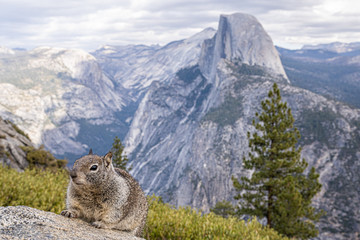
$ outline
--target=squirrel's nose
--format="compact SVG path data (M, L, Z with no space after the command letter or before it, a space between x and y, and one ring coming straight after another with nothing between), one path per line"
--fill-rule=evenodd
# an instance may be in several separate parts
M71 170L70 173L70 177L73 179L75 179L77 176L76 172L73 170Z

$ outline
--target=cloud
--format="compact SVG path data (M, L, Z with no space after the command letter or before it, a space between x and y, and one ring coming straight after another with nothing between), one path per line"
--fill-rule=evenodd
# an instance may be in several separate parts
M97 1L93 0L80 1L70 0L54 1L0 0L0 45L11 47L22 47L31 48L43 45L72 48L82 48L86 50L92 50L104 44L122 45L127 44L165 44L171 41L189 37L207 27L216 28L220 13L228 14L236 12L242 12L251 14L258 18L277 45L288 47L294 46L299 47L303 44L313 44L332 41L355 41L360 38L359 23L358 17L360 10L358 0L345 0L341 2L334 0L306 0L302 1L288 0L269 1L265 0L246 0L242 1L234 0L168 0L164 1L146 0L124 0L120 1L110 0Z
M353 0L347 0L342 2L336 1L325 0L311 6L307 6L306 11L293 10L289 11L280 10L270 11L260 16L260 21L264 23L265 28L273 39L278 45L287 45L290 47L291 45L299 47L305 44L310 44L327 43L337 41L348 42L359 41L360 37L360 24L359 20L360 6L360 2Z

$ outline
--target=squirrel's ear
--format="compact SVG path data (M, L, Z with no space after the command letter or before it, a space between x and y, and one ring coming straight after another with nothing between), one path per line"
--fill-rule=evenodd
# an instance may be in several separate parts
M93 155L93 152L91 147L88 154L89 155Z
M108 152L104 157L104 159L106 167L108 167L112 162L111 157L112 159L112 152Z

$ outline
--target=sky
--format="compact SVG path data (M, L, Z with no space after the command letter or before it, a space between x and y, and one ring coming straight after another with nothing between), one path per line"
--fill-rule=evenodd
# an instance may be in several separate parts
M78 48L88 51L93 51L104 45L144 44L148 45L157 44L164 45L170 42L190 37L208 27L217 28L220 14L231 14L237 12L251 14L257 18L273 40L275 45L291 49L298 49L305 45L311 45L334 42L355 42L360 41L360 0L354 0L193 0L67 0L56 1L51 0L0 0L0 46L11 48L25 48L29 50L41 46L68 48Z

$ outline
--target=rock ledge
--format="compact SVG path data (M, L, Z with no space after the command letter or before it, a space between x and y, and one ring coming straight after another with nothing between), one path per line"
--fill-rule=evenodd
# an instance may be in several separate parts
M97 239L105 240L109 239L118 240L142 240L125 232L113 230L104 230L95 228L88 223L78 219L71 219L49 212L47 212L24 206L10 206L8 207L0 207L0 239L29 239L33 240L48 239L77 239L82 240Z

